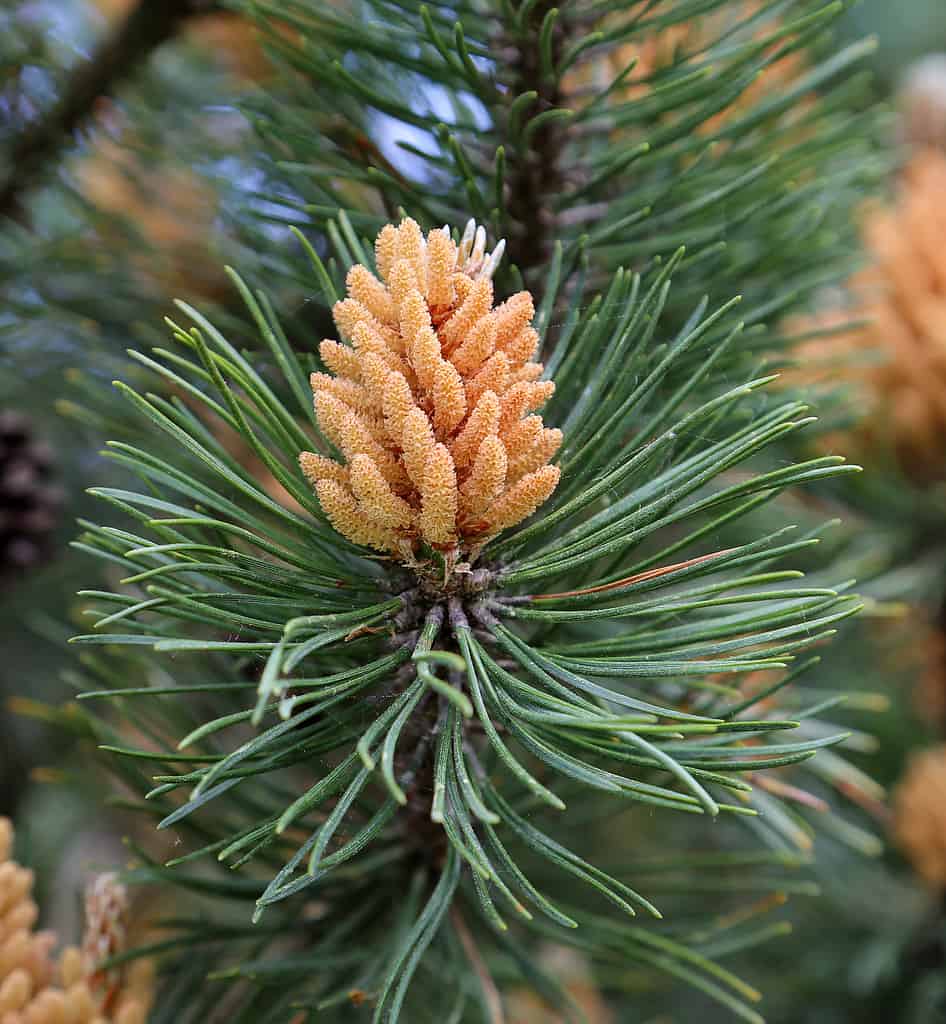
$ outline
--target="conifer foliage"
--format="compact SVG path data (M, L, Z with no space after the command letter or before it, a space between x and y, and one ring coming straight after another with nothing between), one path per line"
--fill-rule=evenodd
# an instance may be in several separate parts
M844 3L704 0L550 3L470 0L449 4L255 2L244 7L267 38L279 81L245 104L269 162L255 218L270 221L268 277L299 282L334 316L335 338L308 338L297 306L280 311L255 279L230 273L245 310L233 334L185 302L168 322L172 341L132 356L153 382L140 390L118 383L132 417L108 451L139 483L95 489L125 525L85 525L79 545L121 572L121 585L84 592L95 630L83 636L83 703L130 801L173 839L172 854L156 861L145 843L130 877L171 893L153 1021L503 1021L505 992L529 987L567 1020L576 1008L540 953L551 943L575 947L606 996L618 997L648 971L694 986L740 1019L758 1021L758 993L719 961L774 934L728 894L790 890L814 798L801 764L845 739L794 686L817 662L800 654L830 637L859 604L827 566L805 582L795 565L819 533L792 534L779 497L789 489L857 471L839 457L785 458L811 420L802 402L772 395L758 356L782 344L773 322L818 283L844 273L850 195L872 171L840 74L860 51L823 52L824 34ZM635 52L657 33L706 19L655 62L635 78ZM791 53L798 78L774 95L748 87ZM240 436L252 461L221 440L221 426ZM593 87L574 86L576 69L591 63Z

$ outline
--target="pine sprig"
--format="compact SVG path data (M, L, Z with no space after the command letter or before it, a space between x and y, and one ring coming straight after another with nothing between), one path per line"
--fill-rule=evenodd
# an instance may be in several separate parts
M282 182L282 204L291 223L330 229L340 205L359 231L374 232L401 207L431 223L459 223L472 213L508 242L510 265L541 295L556 239L562 239L567 260L586 253L594 284L601 287L618 267L647 268L677 246L688 246L687 275L674 291L667 317L679 327L704 292L718 300L742 292L745 324L756 328L799 306L812 289L847 272L854 246L847 210L884 169L871 149L871 116L851 114L858 81L851 71L873 44L855 44L837 53L828 43L831 26L848 4L808 0L735 6L728 0L631 4L555 4L422 6L367 2L350 15L328 12L309 0L277 5L256 1L249 5L286 67L286 87L301 101L301 90L316 90L322 110L345 111L346 124L324 124L329 145L295 118L294 104L259 104L250 115L274 156L273 180ZM772 334L765 331L729 351L734 359L772 347ZM297 47L272 28L282 20L307 41ZM655 63L637 67L654 46L666 51ZM357 182L359 203L341 191L343 181ZM393 146L375 128L379 114ZM390 43L411 38L410 50Z
M650 280L618 272L608 292L547 338L562 390L551 414L564 418L563 487L533 521L487 544L468 578L444 576L442 588L343 540L326 521L295 465L300 448L323 445L298 397L305 361L287 346L265 299L238 283L269 359L251 360L196 310L181 306L192 327L171 323L175 347L135 358L174 387L173 397L119 386L140 424L141 439L114 444L110 453L142 479L143 490L98 489L97 494L132 518L128 529L87 525L79 544L125 572L121 592L86 592L99 629L74 641L129 653L94 661L97 678L81 697L115 704L149 744L131 744L104 721L95 726L125 781L159 829L173 829L189 846L168 864L140 868L139 877L251 904L262 933L240 925L223 937L210 926L185 927L180 942L225 945L237 964L226 977L279 978L296 1005L330 1009L355 990L374 1003L374 1020L396 1020L421 965L445 978L443 1013L466 1004L462 942L433 943L436 934L451 934L450 906L467 906L485 936L566 928L597 963L621 957L680 976L752 1021L752 993L693 946L627 920L662 913L634 872L606 871L560 842L560 824L593 793L668 815L749 819L781 798L752 786L769 769L797 764L846 739L841 730L802 732L798 716L780 714L771 693L744 699L730 680L783 669L859 606L841 587L799 585L799 573L773 565L817 538L787 541L783 531L708 553L704 540L797 483L851 471L839 459L821 458L772 470L762 460L767 447L806 424L797 402L758 403L766 380L750 380L696 405L690 381L674 392L666 386L701 348L714 352L734 336L702 303L670 344L651 343L659 303L669 294L671 266ZM327 936L313 946L293 907L314 895L369 960L347 958ZM217 439L214 418L239 434L283 490L281 501ZM128 686L129 669L143 653L174 672L158 685ZM274 913L282 937L305 952L257 962ZM560 895L576 880L613 912L603 919ZM194 873L200 859L228 866L231 872ZM267 1020L291 1004L277 998ZM365 906L390 908L367 918Z
M102 748L119 782L113 804L137 812L159 835L135 853L130 879L158 886L169 906L154 943L127 956L157 956L166 976L153 1021L344 1021L358 1005L376 1021L494 1021L507 992L525 983L572 1020L569 988L542 959L547 943L572 947L608 994L637 1001L655 972L692 986L743 1020L758 1021L758 993L734 973L730 959L785 932L765 915L787 895L816 893L807 866L816 831L869 851L876 841L830 808L836 791L869 805L877 787L845 757L866 739L832 721L842 694L821 688L817 649L860 607L844 570L825 557L819 513L793 499L799 484L852 481L857 469L832 456L795 456L814 421L795 393L773 390L770 366L795 340L777 322L852 263L850 208L883 169L871 146L872 114L855 112L861 84L853 70L866 45L834 49L829 32L847 2L698 0L410 3L241 0L227 5L257 22L279 77L236 100L258 139L262 169L239 177L241 238L253 252L226 312L179 304L166 341L150 329L111 399L97 394L103 361L91 359L69 411L113 440L106 451L123 482L91 489L107 506L106 526L83 519L76 548L101 560L107 578L82 594L90 619L70 679L82 710L62 723ZM406 210L428 230L477 218L508 251L495 276L498 297L531 288L545 380L557 386L542 415L561 434L559 486L534 516L489 538L468 568L417 542L408 561L343 537L297 464L302 451L345 462L312 406L309 374L326 374L312 326L324 333L353 263L373 267L372 237ZM100 320L83 259L60 224L49 246L12 233L1 255L6 279L62 266L40 305ZM108 313L121 326L144 318L130 281ZM149 128L165 145L182 114L175 102ZM146 126L151 95L126 96L130 119ZM19 289L16 316L35 316L33 290Z

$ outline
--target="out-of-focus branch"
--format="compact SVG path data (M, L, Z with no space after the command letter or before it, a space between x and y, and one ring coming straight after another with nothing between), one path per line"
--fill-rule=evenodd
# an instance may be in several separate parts
M193 16L210 12L219 7L215 0L140 0L125 20L106 38L92 58L78 67L59 102L36 122L28 126L15 142L9 155L9 170L0 184L0 216L17 216L22 214L21 202L23 194L37 183L43 170L67 145L75 132L93 111L97 100L109 94L163 43L174 36L183 22Z

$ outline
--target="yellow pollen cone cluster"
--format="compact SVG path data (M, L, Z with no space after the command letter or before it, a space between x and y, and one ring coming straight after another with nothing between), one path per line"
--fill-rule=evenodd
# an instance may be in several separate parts
M730 46L737 37L741 44L762 42L781 26L775 19L761 21L745 35L735 36L733 31L741 26L752 26L765 9L760 0L736 0L702 16L691 17L655 28L648 33L637 32L631 40L618 43L609 48L595 48L564 75L563 90L566 100L593 97L611 88L610 103L618 105L645 98L661 83L649 81L652 77L672 68L689 54L698 58L719 41L727 41ZM801 50L788 48L786 38L779 38L766 48L770 61L733 101L722 110L702 121L696 130L701 135L710 137L728 123L732 123L760 102L795 83L805 69ZM645 22L654 5L646 0L635 0L621 9L619 17L605 18L603 24L607 31L613 31L629 22ZM810 104L804 98L795 117L799 117ZM627 76L616 88L611 89L615 80L621 73Z
M86 897L87 929L82 949L67 947L56 961L51 954L57 938L52 933L33 931L39 913L32 897L33 873L10 860L13 834L9 821L0 817L0 1023L5 1024L145 1024L152 999L152 971L149 962L138 960L126 967L103 972L98 967L99 960L119 952L124 940L125 890L111 875L98 876Z
M387 225L376 239L377 277L363 265L353 266L347 276L348 297L336 304L332 314L345 343L327 339L320 346L321 359L331 373L314 373L311 378L318 424L326 438L344 455L344 464L311 452L301 453L300 464L332 526L353 542L409 559L420 542L442 551L474 547L532 514L555 491L560 471L549 463L561 444L561 431L547 428L535 411L552 396L554 383L539 380L544 366L534 361L539 339L531 323L535 311L530 293L522 291L494 307L492 276L502 254L502 242L491 254L485 251L485 232L471 221L458 246L444 227L424 235L415 221L406 218L399 226Z
M946 800L942 797L946 789L946 746L937 746L912 755L906 772L895 793L893 803L893 835L899 846L916 871L930 886L946 891Z
M792 323L794 330L832 329L832 333L807 340L794 350L799 367L788 379L807 386L846 384L867 411L850 436L832 440L869 456L885 449L894 455L900 468L920 484L940 480L946 472L946 255L942 244L946 223L946 155L934 150L919 150L903 168L895 202L866 209L861 233L870 264L849 278L850 308L830 308Z

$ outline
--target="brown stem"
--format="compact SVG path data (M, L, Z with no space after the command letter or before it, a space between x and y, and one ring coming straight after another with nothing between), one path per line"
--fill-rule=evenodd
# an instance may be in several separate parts
M560 156L564 141L562 127L554 122L538 127L528 144L509 163L507 207L510 222L507 240L508 259L518 267L529 284L541 284L531 280L540 268L546 267L554 240L556 223L552 205L562 189L561 161ZM563 106L557 75L550 79L543 76L539 45L539 34L545 15L557 4L552 0L539 0L530 12L526 28L521 37L511 41L511 51L515 53L509 96L513 98L527 91L537 92L537 99L525 117ZM564 36L561 13L553 35L553 61L558 60Z
M486 1003L490 1024L504 1024L505 1018L502 1002L499 992L479 951L475 940L468 928L457 905L453 904L450 911L450 917L464 951L481 985Z
M9 155L9 168L6 178L0 184L0 216L23 218L22 195L35 185L42 171L68 144L74 134L94 110L97 100L109 94L163 43L174 36L183 21L192 16L207 13L219 6L212 0L140 0L129 15L103 42L92 58L78 67L59 102L44 116L26 128L15 142Z

